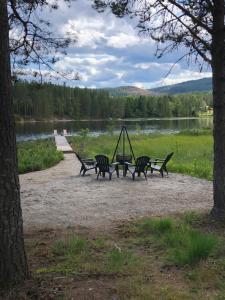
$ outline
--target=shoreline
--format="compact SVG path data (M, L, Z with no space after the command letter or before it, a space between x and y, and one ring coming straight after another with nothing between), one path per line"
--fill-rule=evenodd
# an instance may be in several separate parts
M33 120L35 119L29 120L17 120L14 122L18 124L29 123L53 123L72 122L93 122L112 121L131 121L158 120L190 120L208 118L212 118L213 116L211 115L207 115L209 116L190 117L167 117L161 118L157 117L145 118L128 118L120 119L122 118L108 119L59 119L39 120Z

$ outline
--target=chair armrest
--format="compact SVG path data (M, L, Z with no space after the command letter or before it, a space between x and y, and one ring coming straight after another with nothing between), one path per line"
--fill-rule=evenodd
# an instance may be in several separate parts
M83 161L96 161L92 158L82 158Z
M119 165L119 162L115 162L110 165Z
M124 166L125 165L129 166L127 167L132 166L136 166L133 164L128 162L124 162Z
M89 165L96 165L96 161L84 161L84 164Z
M165 159L157 158L155 158L156 161L160 161L164 162Z
M161 161L157 160L153 161L151 161L150 160L149 165L154 164L160 163ZM164 161L162 161L162 162L163 162Z

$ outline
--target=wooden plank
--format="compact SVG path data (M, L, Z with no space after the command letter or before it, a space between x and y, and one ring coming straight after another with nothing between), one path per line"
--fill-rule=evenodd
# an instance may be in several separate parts
M72 153L74 152L72 148L69 144L66 138L64 137L66 136L56 135L55 136L55 141L57 149L58 150L63 152L64 153Z

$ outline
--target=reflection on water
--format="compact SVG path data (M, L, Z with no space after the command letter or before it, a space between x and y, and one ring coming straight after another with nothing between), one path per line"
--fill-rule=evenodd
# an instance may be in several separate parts
M94 135L98 135L107 131L107 128L113 126L113 130L116 132L119 131L122 125L126 125L130 132L138 130L145 133L152 133L156 132L167 133L173 133L178 132L182 130L201 129L208 128L212 128L213 124L213 120L209 117L210 118L179 118L157 119L133 119L122 121L124 120L112 120L88 121L50 122L43 122L17 123L16 126L17 136L17 140L27 140L41 138L46 138L52 136L53 130L56 129L58 133L62 133L63 129L67 129L69 134L74 135L78 133L82 129L89 128L90 134Z

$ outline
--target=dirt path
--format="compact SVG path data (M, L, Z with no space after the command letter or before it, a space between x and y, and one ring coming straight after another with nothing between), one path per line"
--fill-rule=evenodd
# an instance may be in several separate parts
M142 177L133 182L130 177L122 178L117 179L114 174L112 181L105 179L96 180L96 175L91 171L84 177L78 176L80 165L74 154L66 154L65 159L56 166L47 170L26 174L20 176L23 213L25 228L35 227L39 228L46 227L69 226L80 225L89 227L106 229L113 225L113 222L148 215L160 215L167 214L189 210L202 210L209 209L212 205L212 183L208 181L177 174L170 174L168 177L162 178L157 174L148 176L147 183Z

